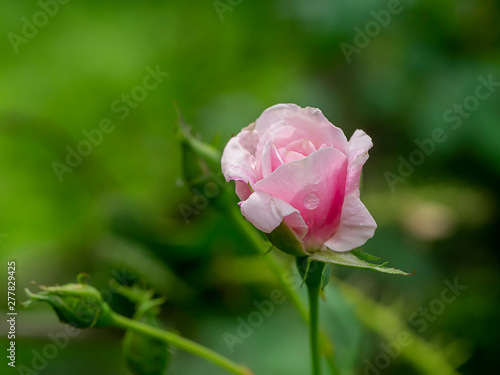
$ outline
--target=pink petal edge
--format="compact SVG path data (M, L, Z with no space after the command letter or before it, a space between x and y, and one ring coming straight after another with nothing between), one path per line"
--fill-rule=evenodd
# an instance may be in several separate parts
M355 194L351 194L345 198L344 204L342 210L341 219L339 227L335 234L324 244L332 250L340 252L349 251L361 246L369 239L373 237L377 224L365 206Z
M355 191L356 196L359 197L359 189L361 173L362 168L369 156L368 151L373 145L371 138L362 130L356 130L349 141L348 150L348 165L346 185L346 195L349 195Z
M250 151L244 147L247 140L244 138L251 137L250 130L244 130L236 136L230 139L224 150L221 161L221 169L226 180L226 181L233 180L240 180L246 182L253 183L258 179L253 165L253 157Z
M307 232L307 227L298 210L282 200L262 191L258 191L251 194L247 200L240 203L242 215L258 229L265 233L270 233L280 225L285 217L287 220L287 225L295 229L299 239L305 235L304 231Z

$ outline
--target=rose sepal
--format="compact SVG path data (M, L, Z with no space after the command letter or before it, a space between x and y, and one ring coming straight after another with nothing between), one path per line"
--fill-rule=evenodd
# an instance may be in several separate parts
M267 237L273 246L286 253L298 257L303 257L309 255L304 248L302 243L298 240L296 236L288 226L283 222L279 226L269 233L265 233Z

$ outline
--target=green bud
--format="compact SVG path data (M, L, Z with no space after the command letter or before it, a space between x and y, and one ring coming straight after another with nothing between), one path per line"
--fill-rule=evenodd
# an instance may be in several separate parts
M40 286L41 292L34 294L27 288L26 293L31 299L22 304L27 307L40 302L47 302L52 306L61 322L66 323L77 328L83 328L100 327L110 325L112 320L111 315L112 311L108 304L103 300L101 295L98 290L89 285L81 283L83 275L79 275L77 284L68 284L61 286Z

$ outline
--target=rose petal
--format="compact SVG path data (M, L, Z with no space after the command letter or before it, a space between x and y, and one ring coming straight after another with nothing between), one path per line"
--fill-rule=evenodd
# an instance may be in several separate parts
M240 180L236 180L235 183L235 190L237 195L240 199L242 201L246 200L252 193L252 191L246 182Z
M347 155L347 150L348 142L342 130L331 123L322 113L320 109L309 107L301 108L297 116L291 116L284 119L284 124L299 129L306 130L306 134L305 138L308 140L318 149L325 143L330 147L335 147Z
M305 159L303 158L307 157L300 153L292 151L285 151L282 157L284 158L286 164L294 161Z
M303 237L307 231L307 227L298 210L293 207L289 204L271 195L261 191L251 193L249 198L245 201L240 203L242 215L258 229L265 233L269 233L279 226L285 218L286 224L296 233L299 239Z
M335 233L339 224L345 189L345 183L347 167L347 157L341 152L334 148L325 148L315 152L304 159L288 163L281 166L264 179L257 182L253 187L255 191L263 191L290 204L299 211L309 230L304 240L307 249L316 250Z
M272 153L271 157L272 167L272 172L280 166L284 164L284 161L281 156L275 145L272 145Z
M257 171L260 167L261 171L262 177L265 177L274 171L277 167L281 166L284 162L278 152L275 145L269 140L265 146L262 152L262 156L259 164L258 162L256 167Z
M290 139L294 139L301 136L295 128L283 126L281 121L270 128L266 134L259 140L256 151L256 163L255 170L260 179L264 178L277 168L278 164L276 159L275 150L280 145L289 143ZM272 167L276 166L276 168Z
M260 115L256 121L256 130L259 134L263 134L273 125L283 120L284 118L296 115L302 108L294 104L277 104L268 108Z
M289 151L293 151L301 154L305 156L307 156L311 154L316 151L316 149L314 145L308 140L303 138L298 140L294 141L287 145L286 150Z
M345 198L341 216L340 224L336 232L325 244L330 249L341 252L354 249L362 245L373 236L377 225L373 218L358 196L351 194Z
M256 165L255 169L259 179L267 177L276 168L272 168L273 162L273 146L279 149L283 148L287 149L291 146L293 147L299 142L309 138L313 139L324 148L333 147L329 141L329 146L323 143L326 138L315 134L318 130L314 128L319 124L300 123L304 120L300 117L286 119L278 122L268 128L265 134L260 138L255 155ZM347 141L343 146L342 152L347 149ZM314 148L314 144L310 140L306 141ZM285 121L293 123L292 125L284 125ZM334 128L330 123L329 128Z
M369 156L368 151L373 145L371 138L366 133L361 130L356 130L349 141L348 150L348 168L346 186L346 196L354 192L358 198L360 194L359 189L361 171L364 164Z
M258 178L254 166L254 160L252 148L256 149L256 144L252 130L245 128L236 136L230 139L224 150L221 161L221 169L227 181L232 180L240 180L246 182L254 183Z
M285 126L288 125L304 132L303 136L294 140L303 138L312 142L316 149L320 148L322 144L327 143L329 147L334 147L347 154L348 142L342 130L329 122L319 109L310 107L302 108L294 104L279 104L266 109L256 121L255 129L259 136L264 138L264 145L267 141L266 135L272 126L283 121Z

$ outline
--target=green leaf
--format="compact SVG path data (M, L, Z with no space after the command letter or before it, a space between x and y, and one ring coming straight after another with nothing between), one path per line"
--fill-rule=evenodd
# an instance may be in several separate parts
M320 261L325 263L334 264L356 268L369 269L384 273L404 275L406 276L415 274L402 271L398 269L386 267L387 262L380 265L369 263L355 255L352 251L348 252L336 252L332 250L327 250L325 251L318 251L310 255L310 258L313 260Z
M330 280L331 274L331 265L328 263L327 263L324 268L322 272L321 281L321 288L323 291L328 284Z
M308 257L296 257L296 265L299 273L302 279L302 282L301 287L302 287L306 280L309 270L311 263L311 259Z
M349 251L353 254L360 259L368 261L376 261L381 259L381 258L370 254L365 252L362 249L358 248L360 249L356 249Z

